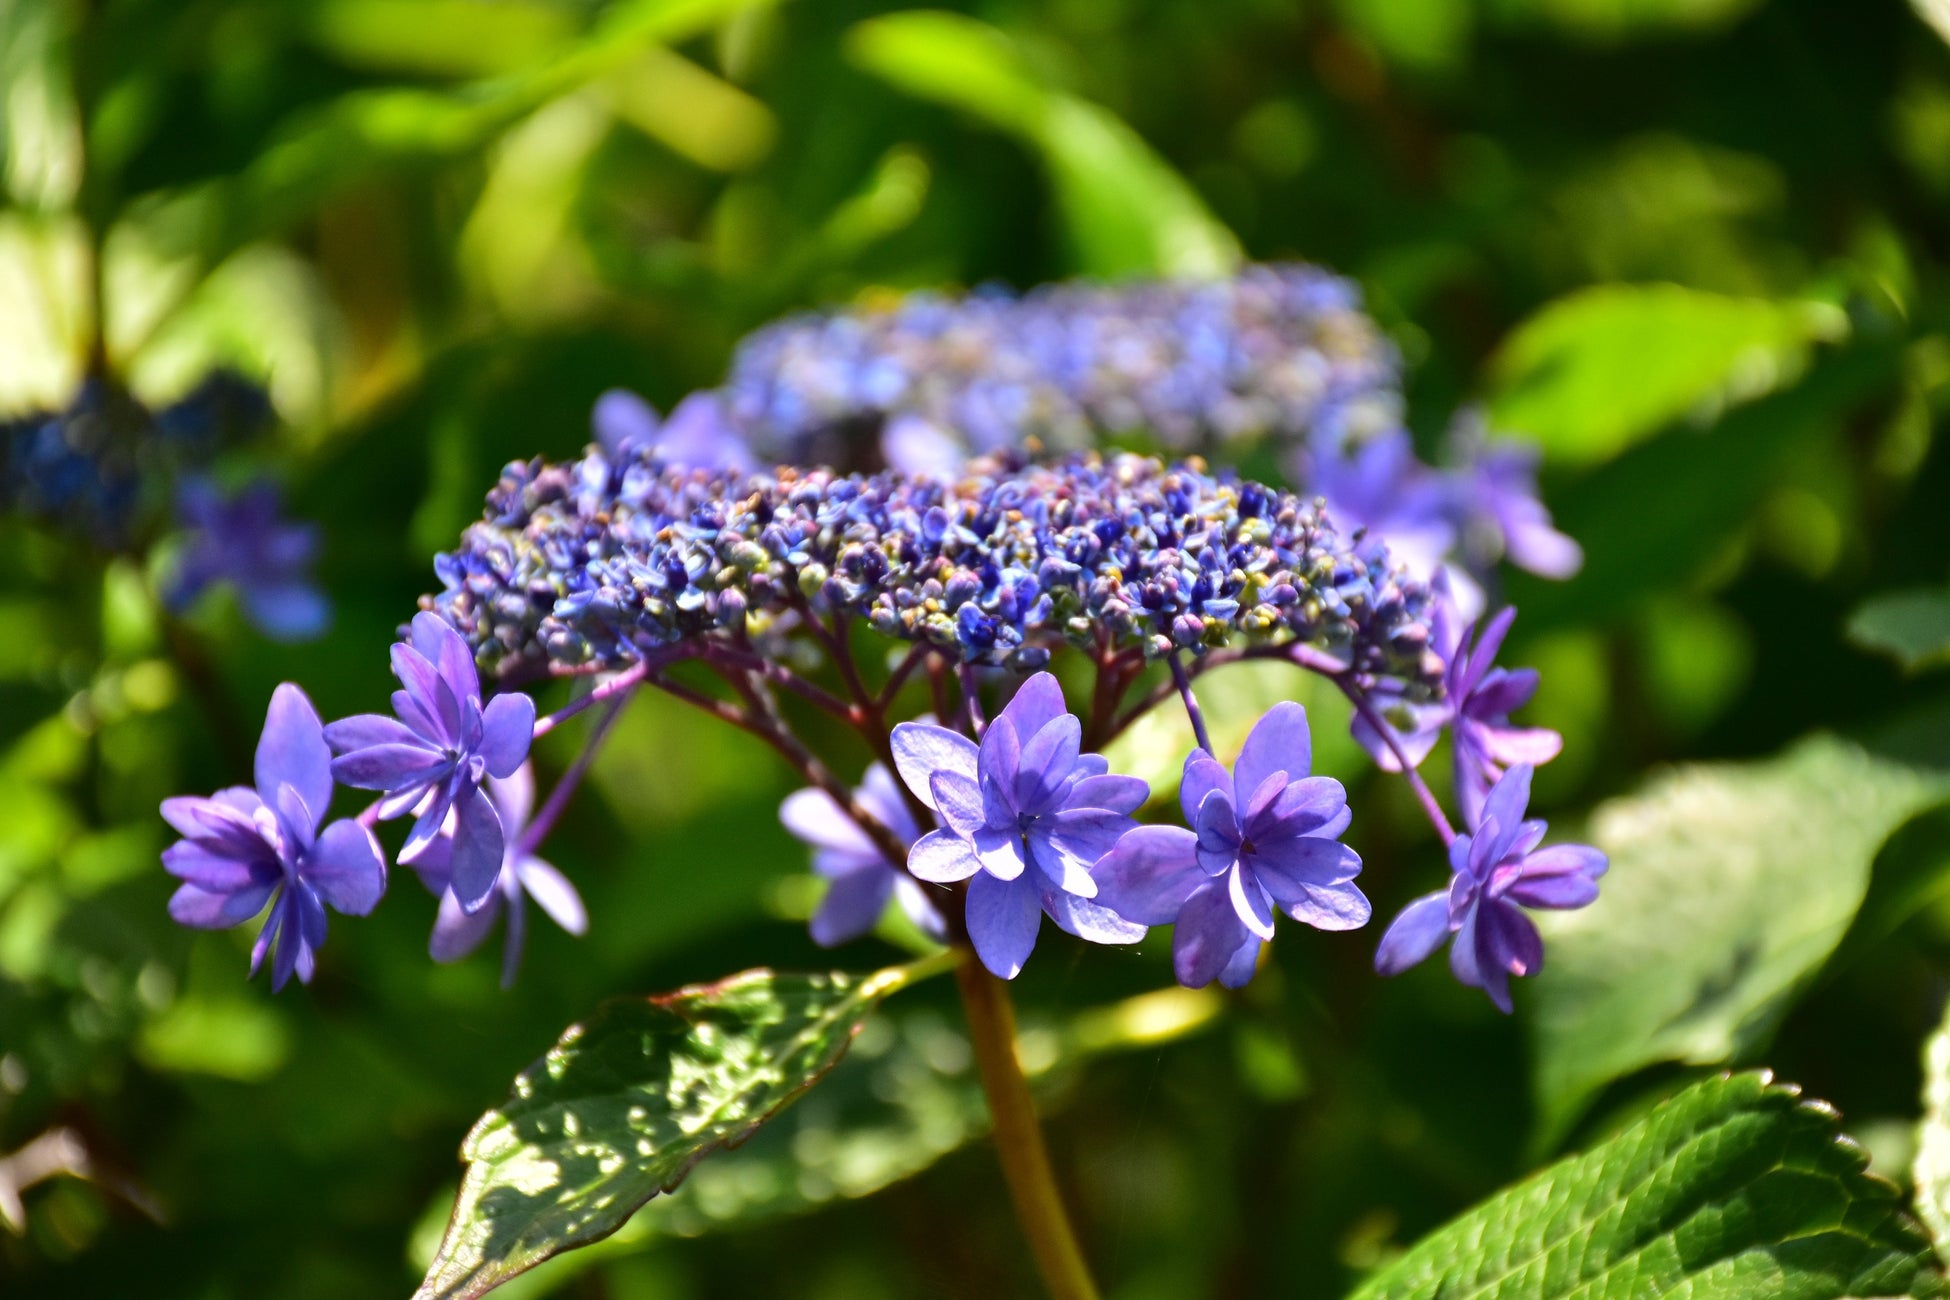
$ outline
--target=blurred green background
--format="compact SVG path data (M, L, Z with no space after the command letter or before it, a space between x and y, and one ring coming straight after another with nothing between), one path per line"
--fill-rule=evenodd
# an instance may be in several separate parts
M407 1294L444 1222L465 1128L564 1027L609 994L664 989L755 964L866 969L898 953L875 940L827 957L803 933L813 887L773 812L791 782L765 749L649 697L634 704L550 852L591 903L585 941L537 926L519 985L502 994L492 953L446 968L424 956L435 903L403 872L373 918L337 920L316 981L278 997L243 979L250 932L194 936L168 923L160 798L232 783L275 682L303 682L327 718L377 707L390 687L384 648L505 460L578 451L598 392L625 384L661 406L718 381L738 337L788 309L920 287L1222 269L1236 259L1307 258L1354 277L1408 362L1409 419L1428 447L1466 399L1544 448L1546 499L1590 559L1573 582L1509 581L1522 614L1504 661L1544 671L1531 719L1567 737L1537 793L1562 834L1589 829L1618 859L1605 900L1556 933L1551 965L1507 1021L1435 964L1387 984L1369 972L1373 938L1283 930L1271 971L1241 995L1124 1001L1171 982L1163 942L1121 952L1048 941L1018 987L1057 1158L1108 1293L1121 1298L1336 1293L1430 1226L1719 1061L1765 1061L1840 1106L1884 1170L1902 1177L1919 1084L1917 1049L1950 986L1950 823L1942 814L1950 703L1930 622L1950 599L1950 455L1935 437L1950 379L1950 51L1943 5L1892 0L1061 0L906 13L848 0L0 0L0 417L65 404L95 353L144 400L163 404L221 363L267 383L282 423L269 462L328 538L320 572L338 613L329 637L295 649L266 644L222 604L173 629L157 615L144 562L0 519L0 1152L58 1125L82 1135L98 1173L31 1189L22 1233L0 1235L0 1290L11 1296L345 1297ZM947 988L925 987L868 1033L851 1061L742 1153L714 1162L607 1245L542 1268L507 1293L615 1298L1032 1294ZM1442 856L1405 795L1339 740L1345 713L1311 694L1322 764L1348 781L1378 914L1439 882ZM1269 684L1214 681L1214 713L1241 723ZM546 777L574 753L557 735L537 755Z

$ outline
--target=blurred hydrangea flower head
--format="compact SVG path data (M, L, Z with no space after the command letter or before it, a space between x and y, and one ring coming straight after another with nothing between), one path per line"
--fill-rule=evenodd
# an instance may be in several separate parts
M959 733L927 723L903 723L892 731L893 752L903 781L944 823L913 844L907 867L919 880L945 884L968 881L966 926L977 955L995 975L1013 979L1031 954L1045 913L1067 932L1097 943L1131 942L1143 936L1144 926L1129 923L1097 903L1092 868L1135 823L1129 816L1148 797L1148 785L1134 777L1111 775L1101 755L1080 753L1081 721L1067 711L1055 677L1042 672L1030 677L983 733L979 746Z
M1451 938L1450 969L1461 983L1482 989L1505 1014L1512 1010L1509 977L1534 974L1543 964L1541 935L1521 908L1576 909L1595 901L1608 862L1602 851L1578 844L1538 848L1548 825L1540 820L1525 820L1533 771L1529 764L1517 764L1502 775L1488 795L1473 833L1455 836L1449 851L1453 874L1449 888L1417 898L1400 913L1384 935L1375 958L1378 972L1393 976L1423 960Z
M386 886L385 864L371 832L355 821L342 820L320 828L333 792L330 754L319 717L301 689L287 682L275 691L256 753L255 787L230 787L208 798L179 796L163 802L162 815L183 838L163 853L165 868L184 882L169 901L170 916L181 924L208 929L231 927L271 908L252 951L252 975L272 953L272 987L280 990L294 972L308 983L326 933L326 906L348 915L364 915L376 905Z
M1343 787L1333 778L1311 776L1311 739L1304 707L1285 701L1269 711L1252 729L1231 774L1205 749L1195 749L1186 759L1180 795L1187 826L1143 826L1122 839L1097 867L1101 901L1126 918L1149 925L1175 924L1172 956L1180 983L1198 988L1217 980L1227 987L1240 988L1252 978L1261 943L1273 937L1275 908L1319 930L1348 930L1365 925L1372 909L1354 880L1362 867L1358 856L1338 840L1351 821Z
M520 965L526 930L526 902L532 900L569 934L580 936L587 930L587 911L573 884L557 868L535 854L523 840L535 802L533 765L524 762L509 777L489 777L485 786L500 821L505 843L501 870L484 904L470 914L452 889L454 833L460 821L451 809L442 833L409 864L440 902L428 950L436 962L455 962L480 946L505 911L506 921L501 978L502 988L512 987Z
M423 613L413 619L409 639L393 645L392 664L403 688L392 695L396 717L368 714L337 721L324 730L326 739L339 757L331 762L331 774L347 786L385 792L378 811L383 819L415 812L417 819L399 860L409 865L439 838L450 813L449 886L466 913L480 911L494 894L502 872L506 839L500 812L481 788L486 777L512 777L528 755L536 719L533 701L523 694L500 694L484 706L474 657L466 641L437 616Z
M178 485L177 518L186 531L185 544L164 587L164 600L173 612L182 613L214 584L226 583L234 589L245 616L269 639L285 642L307 641L322 634L330 621L330 605L309 574L320 543L316 524L286 522L279 493L272 483L260 481L227 498L202 476L191 476Z
M1308 265L1250 265L1230 278L1063 283L1019 295L989 287L959 298L918 292L882 304L795 316L754 333L740 346L721 394L726 418L763 458L783 463L938 470L959 458L1036 442L1052 450L1084 450L1113 435L1142 432L1173 451L1209 451L1266 437L1298 439L1318 423L1388 419L1398 407L1398 356L1360 307L1359 292L1350 282Z
M880 852L849 814L825 791L812 787L791 794L780 807L780 818L790 833L814 849L813 869L830 884L811 921L811 936L823 947L837 946L871 931L882 915L890 898L897 898L906 916L924 933L937 940L946 937L943 921L923 886ZM922 833L891 773L880 763L871 764L853 798L904 845L911 846Z

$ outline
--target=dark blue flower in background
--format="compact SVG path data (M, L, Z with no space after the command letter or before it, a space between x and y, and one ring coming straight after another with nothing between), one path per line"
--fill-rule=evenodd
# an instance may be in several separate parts
M400 860L409 865L439 837L451 811L450 887L466 912L479 911L494 893L502 869L506 839L500 815L481 787L487 776L511 777L528 755L535 723L534 701L519 693L500 694L483 707L478 671L466 641L434 613L422 612L412 620L410 640L394 644L391 662L403 688L392 695L396 718L369 713L338 721L325 728L325 737L338 756L331 764L332 776L348 786L385 792L379 815L388 819L412 812L418 815Z
M526 932L526 902L531 899L564 930L580 937L587 929L587 911L575 887L558 869L529 850L521 841L533 810L534 780L532 765L525 762L508 778L490 777L485 786L501 822L505 845L500 873L484 905L469 914L451 888L453 873L453 834L459 820L451 811L442 833L409 864L441 902L428 949L436 962L456 962L485 941L496 920L506 913L501 982L503 989L512 986L519 968Z
M253 976L271 953L273 989L281 989L293 973L308 983L326 933L326 906L350 916L368 914L382 896L387 878L384 860L370 831L355 821L342 820L320 828L333 792L330 754L317 713L301 689L287 682L275 691L256 753L254 787L230 787L208 798L176 797L162 803L162 816L184 837L162 854L165 868L184 882L169 901L171 918L190 927L211 929L235 926L270 906L270 914L253 947L251 969Z
M794 792L780 807L781 821L794 836L814 848L813 871L831 883L810 924L812 938L823 947L832 947L867 933L877 924L890 898L897 898L908 919L931 938L942 939L945 925L923 886L886 857L828 793L815 787ZM862 808L910 847L922 834L892 774L880 763L871 764L854 796Z
M178 487L177 516L186 533L184 546L164 587L164 601L173 612L185 612L205 591L220 583L232 586L245 617L267 637L282 642L308 641L324 633L330 621L330 603L309 575L320 544L316 524L286 522L275 485L262 480L227 498L203 477L190 477Z
M1453 935L1449 964L1457 980L1483 990L1502 1012L1512 1011L1509 977L1535 974L1544 961L1541 937L1521 908L1577 909L1594 901L1608 862L1601 850L1577 844L1537 848L1548 826L1542 820L1525 820L1533 771L1527 764L1510 767L1489 793L1474 833L1458 835L1448 850L1453 873L1450 888L1417 898L1398 915L1383 937L1376 956L1376 969L1383 975L1395 975L1425 959Z
M988 970L1012 979L1031 955L1044 913L1070 934L1098 943L1134 942L1145 930L1092 901L1098 891L1091 869L1136 824L1129 815L1148 797L1148 786L1139 778L1111 775L1101 755L1080 753L1081 722L1067 710L1055 677L1038 672L1024 683L1008 706L989 724L979 745L952 731L927 723L903 723L892 732L894 756L902 779L944 824L915 842L907 866L918 879L942 884L967 880L966 925L971 942Z
M1188 987L1201 987L1215 980L1237 989L1252 979L1261 943L1273 937L1276 906L1297 921L1325 930L1350 930L1366 923L1372 909L1354 880L1362 867L1358 855L1337 840L1351 819L1342 785L1332 778L1310 776L1311 740L1303 706L1283 701L1253 726L1231 774L1202 748L1186 757L1180 802L1191 829L1160 825L1140 827L1124 837L1097 866L1098 900L1129 920L1148 925L1175 924L1173 955L1177 978Z

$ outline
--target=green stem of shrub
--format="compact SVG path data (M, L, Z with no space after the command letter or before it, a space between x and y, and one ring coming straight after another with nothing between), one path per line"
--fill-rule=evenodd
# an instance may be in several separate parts
M991 1114L994 1141L1022 1231L1028 1240L1040 1273L1053 1300L1097 1300L1097 1294L1057 1185L1026 1080L1016 1053L1015 1017L1007 985L971 957L957 965L956 973L979 1074Z

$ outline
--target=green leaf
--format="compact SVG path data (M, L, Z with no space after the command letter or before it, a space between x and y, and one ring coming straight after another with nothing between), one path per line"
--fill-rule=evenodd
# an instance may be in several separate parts
M1888 654L1909 672L1950 662L1950 589L1932 588L1888 593L1871 598L1853 612L1846 628L1849 639L1861 648Z
M1514 329L1490 364L1491 408L1494 425L1533 437L1553 459L1586 464L1605 461L1687 415L1709 413L1787 385L1804 369L1811 343L1844 334L1847 322L1836 309L1822 304L1728 297L1671 285L1608 285L1582 290L1549 304Z
M1895 1187L1866 1173L1862 1151L1838 1133L1836 1112L1759 1072L1697 1083L1594 1149L1558 1162L1488 1200L1430 1235L1357 1291L1355 1300L1514 1297L1530 1300L1685 1296L1692 1300L1831 1300L1859 1296L1939 1296L1945 1291L1923 1235L1901 1210Z
M687 1177L682 1195L656 1198L614 1234L588 1248L555 1257L508 1289L534 1286L545 1295L603 1259L651 1248L657 1241L750 1226L880 1192L985 1135L990 1121L964 1028L952 1012L922 1001L876 1013L859 1035L847 1056L812 1096L738 1146L702 1163ZM1152 1050L1216 1025L1226 1005L1215 989L1190 990L1173 986L1077 1012L1053 1023L1027 1012L1018 1039L1023 1068L1040 1100L1058 1096L1088 1062L1105 1055ZM439 1220L426 1225L426 1240L413 1253L423 1263L432 1260L446 1217L443 1204Z
M1783 469L1801 450L1829 442L1851 411L1900 382L1902 357L1896 348L1878 345L1852 347L1818 358L1802 383L1727 413L1711 431L1675 430L1635 448L1552 496L1551 504L1559 526L1585 544L1586 564L1575 582L1555 582L1514 574L1509 596L1533 634L1542 629L1614 619L1647 596L1668 595L1713 562L1748 522L1770 487L1781 481Z
M763 968L649 999L613 1002L567 1032L543 1058L517 1076L510 1099L478 1120L461 1147L467 1168L443 1242L418 1294L419 1300L476 1297L551 1256L611 1234L651 1197L675 1187L695 1163L724 1146L738 1144L835 1064L880 1000L928 970L929 962L867 976L782 974Z
M1924 1058L1923 1112L1912 1170L1917 1212L1934 1237L1940 1256L1950 1238L1950 1013L1927 1043Z
M1222 274L1237 265L1242 255L1236 239L1209 211L1193 189L1126 124L1101 106L1042 85L1006 33L971 18L941 11L910 11L868 20L849 30L846 47L854 63L911 95L956 108L1017 137L1038 151L1053 181L1068 232L1084 271L1094 274Z
M1600 806L1593 818L1590 838L1610 855L1612 866L1599 901L1585 910L1542 917L1550 959L1534 990L1535 1075L1544 1140L1560 1138L1598 1088L1657 1061L1721 1064L1758 1045L1840 941L1864 899L1876 851L1899 824L1950 793L1950 779L1887 762L1834 738L1813 737L1766 762L1690 766L1658 779L1641 793Z

